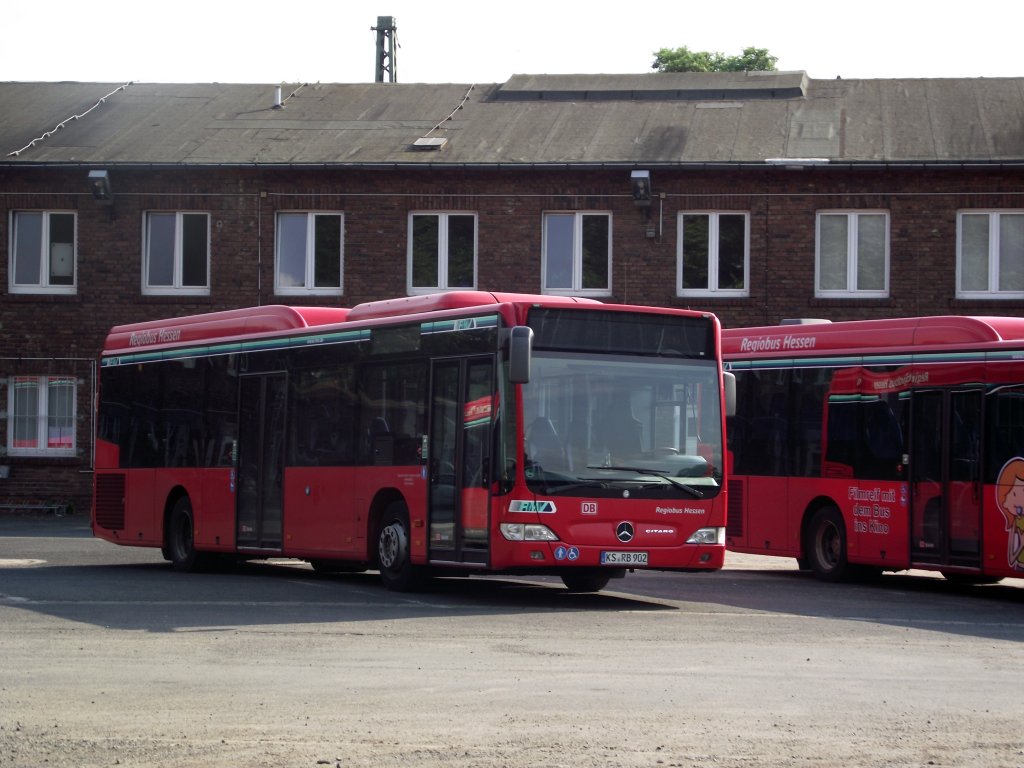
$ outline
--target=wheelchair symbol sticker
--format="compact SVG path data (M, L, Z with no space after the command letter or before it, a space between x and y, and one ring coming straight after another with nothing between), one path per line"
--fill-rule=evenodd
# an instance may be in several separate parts
M559 546L555 549L554 554L556 560L561 561L563 560L574 561L578 559L580 554L579 550L576 546L571 547Z

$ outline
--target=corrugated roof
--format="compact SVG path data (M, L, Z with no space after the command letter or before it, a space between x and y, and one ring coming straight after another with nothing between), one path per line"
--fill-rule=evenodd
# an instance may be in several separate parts
M201 165L297 164L324 165L652 165L762 163L768 160L819 158L835 163L1016 163L1024 161L1024 78L974 79L812 80L801 72L613 75L516 75L504 84L319 84L282 86L283 106L275 107L275 85L239 84L0 83L0 162L8 164ZM416 149L413 143L424 137L447 139L440 149Z

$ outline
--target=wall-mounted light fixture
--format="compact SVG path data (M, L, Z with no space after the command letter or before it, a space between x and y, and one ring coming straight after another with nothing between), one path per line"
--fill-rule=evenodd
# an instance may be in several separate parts
M651 202L651 193L650 172L647 170L633 170L631 174L632 195L636 206L650 206Z
M111 204L113 201L112 191L107 170L94 170L89 172L88 179L91 192L94 198L102 203Z

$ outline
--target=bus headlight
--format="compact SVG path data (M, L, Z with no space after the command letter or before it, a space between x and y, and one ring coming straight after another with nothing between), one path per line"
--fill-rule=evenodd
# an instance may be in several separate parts
M510 523L504 523L500 525L501 534L509 541L558 541L558 538L547 526L536 524Z
M697 544L724 545L725 541L725 528L719 527L700 528L693 533L686 543L689 544Z

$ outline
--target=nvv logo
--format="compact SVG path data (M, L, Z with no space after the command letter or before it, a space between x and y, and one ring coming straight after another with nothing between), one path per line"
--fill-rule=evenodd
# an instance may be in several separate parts
M509 512L526 513L550 514L556 512L556 507L553 501L512 500L509 505Z

